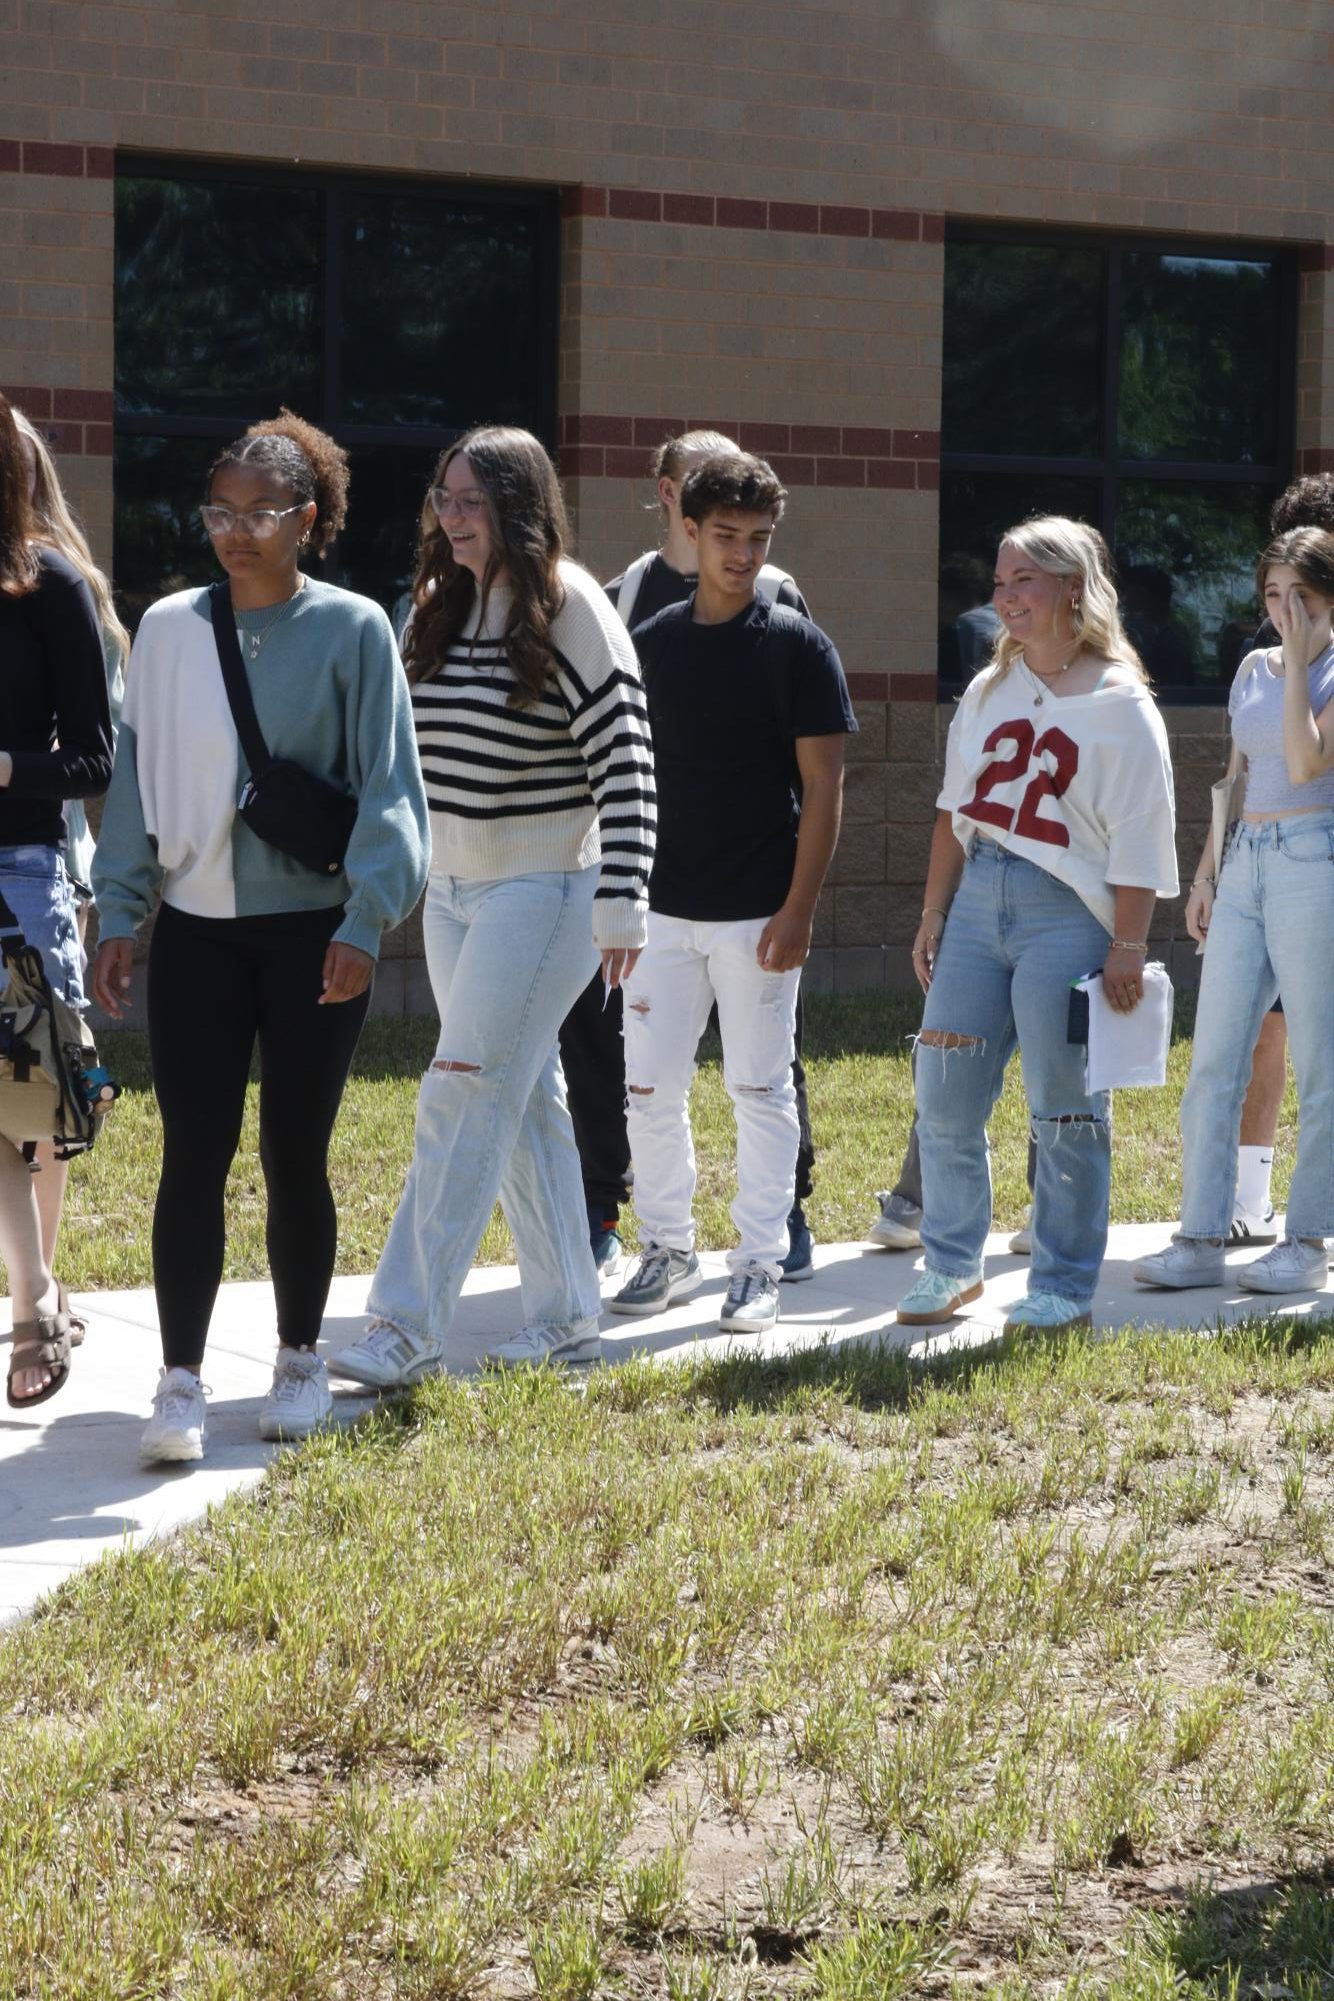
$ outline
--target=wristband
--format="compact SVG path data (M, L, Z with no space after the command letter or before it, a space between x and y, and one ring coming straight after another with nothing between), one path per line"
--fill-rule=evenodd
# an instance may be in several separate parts
M1147 944L1135 941L1118 940L1114 938L1111 942L1111 949L1126 949L1136 952L1147 953L1148 948Z
M1211 887L1216 887L1216 878L1212 876L1206 876L1195 879L1190 885L1192 889L1206 884Z

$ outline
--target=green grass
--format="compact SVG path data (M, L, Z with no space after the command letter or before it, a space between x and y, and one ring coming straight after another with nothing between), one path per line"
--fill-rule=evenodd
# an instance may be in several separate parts
M442 2001L454 1996L683 2001L967 2001L1240 2001L1253 1995L1334 1998L1334 1358L1331 1324L1274 1320L1199 1337L1162 1333L1001 1345L924 1364L857 1348L593 1372L581 1397L548 1376L432 1383L347 1432L314 1441L179 1540L100 1561L0 1644L0 2001ZM813 1219L823 1237L856 1237L907 1136L911 1002L814 1003L808 1043L821 1160ZM367 1035L336 1145L345 1270L372 1265L407 1163L417 1074L431 1052L427 1025L375 1025ZM157 1138L141 1043L122 1037L112 1057L129 1089L105 1142L76 1172L64 1268L77 1286L143 1283ZM1190 1047L1178 1043L1169 1089L1118 1100L1114 1214L1168 1216L1177 1201L1176 1109ZM696 1084L706 1242L726 1241L731 1122L714 1060ZM232 1187L230 1276L263 1273L253 1122ZM1013 1076L994 1124L1000 1222L1015 1222L1023 1202L1023 1103Z
M909 1039L920 1022L920 1007L908 996L810 1001L808 1009L807 1055L812 1113L819 1158L810 1221L823 1241L857 1240L874 1214L873 1193L896 1177L913 1113ZM113 1118L92 1156L73 1167L60 1260L62 1276L76 1291L149 1285L151 1211L161 1144L143 1036L111 1033L104 1038L105 1056L125 1088ZM372 1021L363 1039L334 1140L332 1170L340 1218L339 1270L364 1274L375 1267L410 1159L418 1077L434 1051L434 1023L420 1019L403 1022ZM1147 1221L1175 1216L1180 1195L1177 1111L1189 1064L1190 1043L1183 1032L1172 1049L1169 1084L1161 1091L1124 1091L1115 1104L1113 1220ZM715 1044L705 1044L692 1102L699 1167L698 1219L703 1246L717 1249L733 1241L728 1209L734 1190L734 1129ZM240 1153L229 1185L227 1279L265 1277L263 1188L257 1154L257 1088L252 1084ZM1017 1227L1025 1201L1026 1111L1016 1062L992 1125L998 1228ZM508 1233L498 1212L480 1248L482 1262L502 1261L513 1255ZM1290 1097L1280 1135L1276 1190L1286 1188L1296 1109ZM1186 999L1181 1028L1190 1026Z
M999 1347L922 1365L864 1350L594 1372L581 1398L548 1375L432 1384L347 1433L315 1441L177 1541L99 1562L0 1644L0 1994L17 2000L438 2001L447 1996L663 1997L663 2001L889 2001L901 1995L1124 2001L1334 1993L1334 1610L1329 1587L1334 1497L1334 1346L1328 1325L1276 1322L1199 1338L1153 1334Z

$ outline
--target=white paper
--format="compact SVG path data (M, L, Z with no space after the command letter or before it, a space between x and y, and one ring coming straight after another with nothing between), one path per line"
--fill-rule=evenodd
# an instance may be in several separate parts
M1088 1093L1139 1086L1160 1086L1165 1084L1173 1014L1173 986L1164 966L1155 962L1144 966L1144 997L1129 1015L1114 1011L1106 997L1100 972L1074 984L1089 997L1089 1035L1086 1057L1085 1083Z

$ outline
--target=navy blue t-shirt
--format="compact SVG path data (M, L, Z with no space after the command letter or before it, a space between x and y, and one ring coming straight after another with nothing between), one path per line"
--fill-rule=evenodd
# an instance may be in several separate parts
M771 916L781 907L791 886L800 813L800 780L795 739L855 732L857 725L838 653L826 634L799 613L757 597L741 614L722 624L695 623L692 600L661 611L634 629L651 722L658 804L657 846L649 888L650 909L661 914L701 921L734 921Z

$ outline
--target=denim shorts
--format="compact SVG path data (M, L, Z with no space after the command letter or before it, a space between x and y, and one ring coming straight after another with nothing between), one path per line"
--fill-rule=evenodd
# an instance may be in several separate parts
M41 952L49 984L73 1006L84 1007L83 973L85 958L78 931L73 890L62 857L54 845L32 844L0 848L0 892L26 942ZM0 938L15 927L0 921Z

